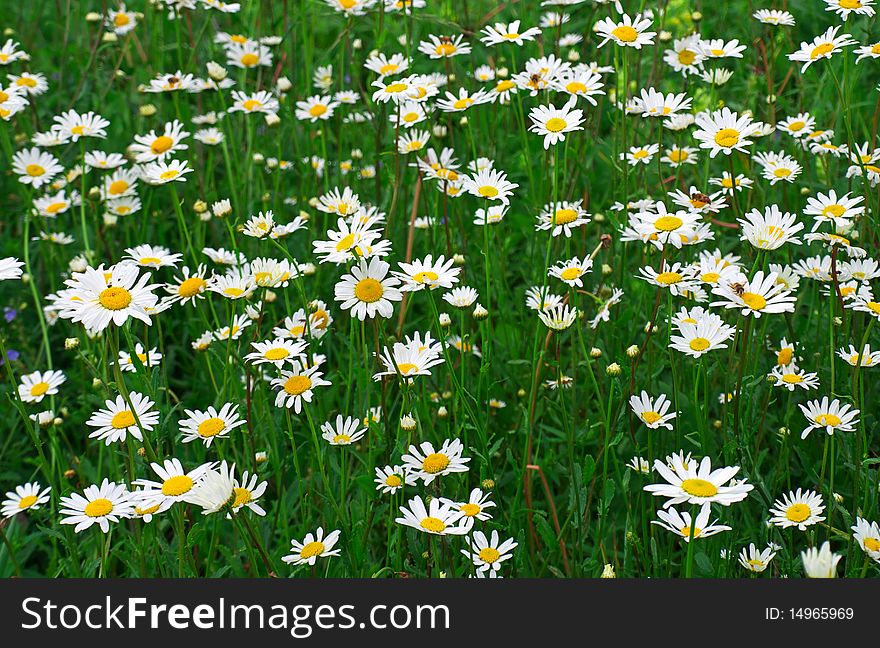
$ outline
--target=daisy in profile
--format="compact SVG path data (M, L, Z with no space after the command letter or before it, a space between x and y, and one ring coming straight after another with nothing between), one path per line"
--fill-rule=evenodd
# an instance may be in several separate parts
M754 125L749 115L739 115L728 108L724 107L711 113L703 112L697 115L695 122L697 129L692 136L700 142L700 148L708 149L711 158L715 158L719 152L729 156L733 151L748 153L747 147L753 143L748 137L754 133Z
M314 388L333 384L323 379L323 373L319 371L319 366L303 368L298 361L290 371L282 370L279 377L271 381L272 386L279 388L275 401L275 406L293 409L295 413L300 414L303 408L303 403L311 403L314 393Z
M429 35L427 41L422 41L419 43L418 50L427 55L432 59L442 59L470 53L471 49L470 45L464 41L460 34L453 36L439 36Z
M793 117L789 117L776 124L776 129L783 132L786 132L797 139L810 135L813 131L815 126L815 118L808 113L800 113Z
M488 538L482 531L475 531L472 536L464 537L469 549L461 549L461 553L470 559L476 569L477 573L495 573L499 571L502 563L513 557L512 551L519 545L511 537L501 542L498 530L493 530Z
M632 166L638 166L639 164L648 165L651 163L654 157L659 151L659 144L649 144L644 146L639 145L631 146L628 151L619 153L619 159L625 160Z
M512 190L520 186L507 180L507 175L504 171L488 168L484 168L471 175L463 176L462 181L462 189L479 198L491 201L497 201L504 205L508 205Z
M794 312L795 296L781 284L777 282L778 274L773 272L766 274L762 271L758 271L750 281L743 275L739 275L736 281L716 286L712 289L712 293L722 299L709 304L713 307L720 306L731 309L739 309L743 315L750 315L756 318L760 318L762 314L773 313Z
M207 515L230 509L231 502L236 499L235 489L236 481L234 476L235 464L229 465L224 459L219 466L215 466L205 470L201 477L187 495L186 502L201 507L203 515Z
M830 401L826 395L820 400L809 401L806 405L797 404L810 424L801 433L801 438L805 439L814 430L823 430L829 435L839 432L853 432L859 421L858 415L861 411L852 408L851 404L841 404L837 398Z
M239 481L236 477L233 482L233 492L234 498L229 505L230 509L229 515L236 514L240 512L242 508L247 508L257 515L262 516L266 516L266 511L259 505L257 501L265 492L268 485L267 481L260 482L257 474L250 474L246 470Z
M42 197L34 199L33 203L35 208L40 215L49 218L55 218L60 215L65 213L72 207L81 205L81 199L78 192L72 191L69 197L64 189L52 195L46 195Z
M838 349L837 355L851 366L871 367L880 364L880 351L872 351L870 345L866 344L860 353L853 345L849 345L849 349L843 348Z
M799 387L808 391L819 388L819 382L818 375L813 372L807 372L793 363L788 365L776 365L769 375L773 380L777 386L782 387L792 392Z
M152 513L160 513L166 511L176 502L186 502L189 494L197 482L213 465L209 463L203 464L187 472L177 458L165 460L162 464L154 462L150 464L151 469L159 477L159 481L148 479L135 480L132 484L143 487L133 495L143 510L159 505Z
M685 93L676 94L672 93L666 94L659 92L653 88L649 88L640 90L640 96L633 99L636 111L644 117L667 117L689 109L691 105L691 99L686 97Z
M747 570L751 572L758 573L764 572L776 555L776 551L771 546L759 551L754 543L750 543L748 547L742 549L738 556L740 564Z
M572 96L560 109L551 104L544 106L536 106L531 109L529 117L532 122L529 131L544 136L544 150L557 143L565 140L565 134L574 131L583 130L583 111L574 108L578 97Z
M202 264L194 271L190 271L189 267L185 266L182 269L182 277L174 277L174 282L166 284L163 286L168 295L163 300L172 303L179 303L183 305L190 303L195 306L197 300L204 299L204 294L208 288L208 281L206 273L206 267Z
M58 393L58 389L66 380L66 376L60 370L50 370L45 372L36 371L32 373L21 376L21 383L18 387L18 394L23 403L40 403L45 397L54 395Z
M60 499L61 524L75 525L74 530L77 534L97 523L103 533L108 533L110 529L110 523L117 523L132 516L134 512L134 504L125 485L112 482L105 478L100 485L92 485L86 488L82 495L75 493Z
M64 170L56 157L35 147L28 149L24 149L15 153L12 158L12 170L18 177L20 183L32 186L35 190L51 182L54 177Z
M704 354L717 349L728 348L726 342L734 336L735 327L725 324L721 320L706 318L700 320L695 324L685 322L678 327L679 335L672 335L670 339L671 347L694 358L699 358Z
M453 473L468 472L469 457L463 457L463 445L459 439L446 439L439 449L435 449L432 443L425 441L418 446L410 444L407 453L400 457L405 470L422 480L426 486L436 478Z
M454 258L447 259L442 255L434 261L432 255L428 255L422 260L415 260L411 263L398 262L402 272L393 272L402 282L400 290L404 292L420 291L426 288L433 289L439 287L448 289L458 282L458 275L462 269L454 266Z
M646 485L643 489L655 495L667 498L662 508L668 508L677 504L686 503L693 505L701 505L714 502L727 506L745 499L754 486L743 481L732 480L739 470L738 466L728 467L712 470L710 457L704 457L697 466L696 460L686 461L680 454L671 456L671 467L660 460L655 460L654 468L667 483Z
M623 13L618 21L610 17L596 22L592 28L604 39L597 45L601 47L610 41L620 46L625 46L640 49L645 45L652 45L654 42L653 38L657 32L647 31L651 26L652 22L650 18L645 17L640 13L631 18L628 14Z
M548 269L548 275L559 279L571 287L583 287L583 283L582 278L592 270L593 264L593 260L588 257L582 259L578 257L559 262Z
M577 319L578 311L576 307L572 307L567 304L564 304L550 308L538 311L538 316L542 323L550 329L554 331L562 331L568 329L574 322Z
M629 398L629 403L632 410L642 421L645 425L651 429L657 429L661 426L671 430L673 429L671 420L677 416L676 412L668 413L671 403L664 393L655 399L649 396L647 392L643 390L639 396L633 395Z
M226 341L230 339L235 340L239 339L246 328L250 326L252 320L245 314L241 314L235 316L231 325L227 325L218 330L212 332L214 339L218 341Z
M424 342L418 332L412 340L408 336L405 343L396 342L390 351L386 346L377 357L384 366L384 370L376 373L373 377L377 381L387 376L399 376L409 385L416 376L424 376L431 375L431 368L445 361L441 354L441 345L433 341L427 332Z
M554 237L564 234L567 238L571 237L573 229L591 223L588 212L582 207L582 200L574 202L562 201L546 204L539 215L537 221L536 230L550 231Z
M24 265L24 263L13 257L8 257L0 259L0 281L20 279L22 275L22 271L21 269Z
M822 544L820 549L812 547L800 552L805 574L809 578L836 578L838 564L843 557L842 555L833 553L830 547L830 543L827 541Z
M362 258L351 269L351 273L343 275L334 288L335 300L341 303L342 310L350 310L351 316L363 320L378 316L388 318L393 314L393 303L402 300L402 294L398 287L401 281L396 277L389 275L389 264L377 257L373 257L368 260Z
M185 182L187 173L191 173L195 170L190 167L188 161L172 160L161 160L147 163L141 167L142 178L148 183L152 185L161 185L173 182Z
M172 254L168 248L161 246L153 246L148 244L144 244L131 248L126 248L124 252L123 260L129 260L140 266L153 269L161 267L175 267L183 255L178 253Z
M416 484L417 477L407 471L401 466L393 466L387 465L383 468L375 467L375 476L376 489L385 494L393 494L406 486L411 486Z
M722 192L726 195L732 195L736 192L740 192L746 189L750 189L754 181L743 174L737 174L734 178L730 173L725 171L720 178L710 178L709 183L722 188Z
M711 504L704 502L694 521L690 512L685 511L680 513L674 508L662 509L657 511L659 521L653 519L652 523L662 527L683 538L685 542L690 542L690 539L704 538L722 532L732 530L729 526L717 524L717 520L710 523Z
M14 491L6 492L5 498L0 506L0 516L6 518L10 518L25 511L33 510L37 510L44 504L49 503L50 497L51 487L41 488L40 482L30 482L15 487Z
M880 525L876 522L868 522L865 518L857 517L855 525L851 527L853 533L853 537L861 548L870 558L876 562L880 562Z
M825 517L821 515L825 508L821 495L813 491L803 491L799 487L796 491L783 494L782 498L776 500L770 510L771 517L770 523L782 528L795 527L804 532L807 527L824 521Z
M213 406L209 406L207 410L184 410L186 418L179 421L179 428L182 434L182 443L188 443L194 441L200 441L208 448L215 439L227 438L231 430L246 424L246 420L240 418L237 404L225 403L218 412Z
M428 507L419 495L408 501L407 506L400 506L399 510L402 516L395 519L398 524L411 527L421 532L436 535L465 535L469 532L473 522L471 518L465 518L461 512L455 510L451 505L443 504L438 497L431 498Z
M331 445L337 446L350 445L362 439L367 430L362 425L361 420L355 417L337 415L335 422L331 421L324 422L321 426L322 437Z
M585 99L594 106L598 105L594 95L606 95L601 75L581 66L559 72L553 86L558 90L570 95Z
M74 143L78 141L80 137L88 137L105 139L107 135L106 128L111 123L95 112L91 112L81 114L74 110L69 110L59 115L54 116L55 128L68 137Z
M773 26L795 26L795 19L789 11L759 9L752 16L761 23Z
M836 53L849 46L858 43L847 34L838 35L841 26L834 26L829 28L824 33L816 37L809 43L802 41L798 50L788 55L788 59L795 62L803 63L801 70L802 74L812 63L822 59L829 59Z
M474 288L465 286L458 286L443 294L443 300L452 306L459 309L469 308L475 303L478 298L478 293Z
M159 421L159 412L151 409L154 405L153 401L143 395L132 391L129 396L132 405L128 404L122 395L118 395L115 400L105 400L105 409L100 409L92 414L85 424L96 429L89 434L89 438L96 438L105 442L108 446L112 443L126 440L129 434L138 441L143 441L143 432L152 430Z
M520 21L516 20L508 24L502 23L497 23L485 26L482 30L483 36L480 40L488 46L492 46L505 43L512 43L518 46L522 46L525 42L534 40L541 32L540 28L536 27L532 27L525 30L520 30Z
M781 211L777 205L773 204L765 207L763 213L754 208L746 214L744 218L738 219L741 229L740 240L749 242L753 247L762 250L774 250L787 243L800 244L800 240L794 235L803 229L803 224L798 222L796 214Z
M130 318L138 319L148 325L152 324L146 309L155 307L158 298L153 291L159 284L149 284L150 276L148 272L140 276L138 266L128 263L119 263L105 271L103 264L96 269L88 268L83 272L76 272L65 283L72 291L68 306L58 314L63 318L82 323L86 328L93 331L102 331L112 323L120 327Z
M327 558L340 555L340 549L333 549L339 539L341 531L336 529L325 536L322 526L317 528L316 533L308 532L302 542L295 539L291 540L291 553L283 557L281 561L295 566L307 564L311 566L315 565L318 558Z
M140 342L135 344L134 355L124 350L119 350L119 355L117 361L122 371L134 373L138 371L138 367L133 358L137 358L139 363L145 367L150 368L159 366L163 356L155 347L147 351Z
M699 287L699 283L695 280L693 268L689 266L683 267L679 262L670 265L664 260L659 272L650 266L639 268L638 278L668 291L673 295L682 295L692 292Z

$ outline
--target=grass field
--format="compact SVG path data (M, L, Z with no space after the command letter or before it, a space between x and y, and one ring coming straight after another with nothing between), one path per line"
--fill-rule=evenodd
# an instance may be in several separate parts
M878 262L880 47L874 0L727 1L249 0L6 2L0 53L0 276L3 412L0 430L0 575L57 577L872 577L880 574L880 421Z

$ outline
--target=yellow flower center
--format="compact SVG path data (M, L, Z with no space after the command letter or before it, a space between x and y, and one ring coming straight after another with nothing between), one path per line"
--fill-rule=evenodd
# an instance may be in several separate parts
M401 486L403 482L399 476L395 475L389 475L385 480L386 485L392 488L397 488Z
M408 375L418 370L418 366L414 364L410 363L402 363L398 364L398 368L401 375Z
M323 115L327 112L328 108L325 104L316 104L309 109L309 114L314 117L319 117Z
M476 516L481 512L481 508L479 505L471 503L464 503L460 508L461 512L463 512L465 516L470 517Z
M773 175L779 178L785 178L790 176L792 172L791 169L784 167L780 167L773 170Z
M679 228L683 225L683 220L675 216L668 215L660 218L655 222L655 228L660 231L664 231L668 232L673 231Z
M456 46L451 43L442 43L435 47L435 54L448 57L454 54L457 50Z
M99 295L99 302L105 309L116 311L124 309L128 307L132 300L132 295L127 289L120 287L110 287L103 290Z
M453 103L453 107L457 110L463 110L469 107L474 103L473 99L466 97L467 98L458 99Z
M113 416L111 420L111 426L116 429L125 429L132 426L136 423L133 412L129 410L122 410Z
M258 64L259 60L259 56L255 53L249 52L243 55L240 62L246 67L252 67Z
M682 49L678 54L678 58L680 63L688 66L693 64L696 58L696 54L693 50L687 49Z
M84 509L84 512L86 516L94 518L106 516L112 512L113 508L113 504L110 500L103 498L98 498L88 503Z
M335 444L342 445L346 445L351 443L351 436L344 434L339 434L333 437L333 441Z
M703 351L709 348L710 344L709 340L703 337L695 337L689 342L689 346L692 350L697 351Z
M672 162L677 163L683 162L689 158L689 154L686 150L680 149L674 149L669 152L668 157Z
M313 557L320 556L325 550L325 545L318 541L313 541L302 548L300 552L300 557L307 560Z
M841 8L848 9L852 10L861 8L862 4L860 0L839 0L838 3Z
M82 125L77 125L72 128L71 129L71 133L74 134L79 135L83 135L86 128Z
M714 138L715 143L724 148L731 148L739 142L739 133L737 130L730 128L724 128L717 132Z
M559 132L566 128L567 124L565 120L561 118L557 117L553 117L546 122L545 127L548 131L555 133Z
M426 530L430 532L436 533L440 533L446 528L446 524L441 520L437 518L429 516L423 519L420 524Z
M880 551L880 539L871 537L869 538L865 538L863 542L865 549L872 552L876 552Z
M516 86L514 82L510 80L503 80L496 85L495 90L498 93L505 92Z
M702 281L706 283L716 283L720 279L720 275L715 272L706 272L701 277Z
M179 476L174 476L164 481L161 489L163 494L167 496L178 496L190 491L194 484L193 480L189 477L185 475L177 475Z
M260 101L251 98L244 101L242 105L246 111L252 111L262 106L262 103Z
M706 480L696 478L682 480L681 487L684 492L694 497L707 498L713 497L718 493L718 489L713 483Z
M639 33L632 27L628 25L620 25L610 32L617 40L627 43L635 42Z
M825 207L822 211L822 215L827 217L836 218L842 216L846 209L841 205L837 204L833 204Z
M289 356L289 351L283 347L277 348L270 348L264 352L264 356L267 360L274 361L283 360Z
M680 529L680 533L681 533L683 537L690 538L691 536L691 526L685 526ZM698 538L702 531L699 527L695 527L693 531L693 538Z
M484 185L479 188L478 191L481 196L488 198L493 198L498 196L499 192L497 188L493 186L489 185Z
M144 516L154 514L160 508L161 504L157 504L147 508L143 508L136 506L135 508L135 512L137 515Z
M311 388L312 382L308 376L300 375L294 375L287 379L284 384L283 388L286 393L296 396L305 392Z
M487 547L479 551L479 557L482 561L486 563L491 564L495 562L500 558L500 554L497 549L491 547Z
M32 177L40 177L46 173L46 169L38 164L30 164L26 166L25 170L28 175Z
M23 497L19 500L18 507L21 511L32 506L37 502L38 498L36 495L28 495Z
M810 517L811 513L810 507L802 503L794 503L786 511L785 515L791 522L800 523Z
M251 501L252 497L251 492L247 489L239 487L233 489L234 499L231 507L235 508L244 505Z
M160 178L164 180L170 180L175 178L179 175L179 171L175 169L168 169L160 174Z
M793 358L793 350L791 347L787 347L780 350L777 355L777 365L786 365L790 364Z
M434 453L426 456L423 462L423 470L430 474L436 474L446 469L450 463L450 459L445 454L439 453Z
M161 264L161 259L157 257L141 257L138 262L143 265L157 265Z
M118 179L111 183L108 188L108 193L112 195L118 195L123 193L128 190L129 184L126 180Z
M43 395L49 390L50 386L47 382L39 382L32 385L30 391L31 396L38 397Z
M369 303L373 303L377 301L382 297L384 290L381 283L375 279L367 277L359 281L355 286L354 293L356 298L363 302Z
M16 81L16 85L21 86L31 87L32 88L37 86L37 82L34 78L22 76Z
M633 158L640 160L648 157L651 153L646 149L641 148L637 150L632 154Z
M833 414L829 413L824 413L816 416L816 422L821 425L835 427L841 424L841 419L837 416Z
M816 47L811 51L810 55L810 59L814 60L820 57L825 56L831 53L834 49L834 44L830 42L826 42Z
M564 208L556 211L554 217L554 225L562 225L570 223L577 219L577 213L575 209Z
M439 278L438 274L429 270L416 272L411 278L418 283L423 284L429 282L433 282L438 280Z
M163 135L156 138L151 145L150 148L153 154L160 155L168 151L174 144L174 140L170 137Z
M576 279L581 276L581 272L580 268L572 267L563 270L560 274L561 278L566 281L571 281Z
M766 307L767 303L765 298L759 294L748 292L744 292L741 296L741 298L745 304L747 306L752 310L758 311L762 310Z
M113 22L116 27L122 27L130 23L130 19L127 14L123 13L118 13L114 18Z
M669 271L657 274L657 282L662 285L669 285L680 282L683 278L681 274L676 272Z
M240 288L236 287L228 287L223 290L223 294L229 297L238 297L244 294L244 290Z
M226 424L224 420L218 417L213 417L205 420L200 423L197 428L197 432L201 437L206 438L214 437L224 431Z
M206 283L201 277L191 277L191 278L184 280L179 286L177 291L179 296L186 298L192 297L200 293L206 287Z
M649 410L641 413L641 417L646 423L651 424L655 423L663 417L656 411Z

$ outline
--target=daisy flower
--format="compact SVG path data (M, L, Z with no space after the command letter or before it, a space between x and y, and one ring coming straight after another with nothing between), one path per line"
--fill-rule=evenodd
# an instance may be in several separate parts
M542 323L550 329L556 331L562 331L568 329L574 322L577 319L578 311L576 307L570 307L567 303L554 307L538 311L538 316Z
M158 505L152 513L160 513L166 511L176 502L186 502L188 496L195 485L208 469L212 468L214 464L206 463L201 465L190 471L186 471L178 459L172 458L165 461L161 464L154 462L150 464L151 468L161 481L146 479L135 480L132 484L143 487L133 495L139 502L141 509L149 509Z
M676 350L698 359L704 354L717 349L728 348L726 342L734 336L735 327L727 325L720 321L716 321L706 318L699 321L695 324L683 323L678 326L679 335L673 335L670 339L670 346Z
M642 421L645 425L651 429L657 429L662 426L672 431L671 420L677 416L676 412L667 413L671 405L671 400L670 402L664 393L655 399L649 396L647 392L643 390L639 396L633 395L629 398L629 403L632 410Z
M322 96L318 95L314 95L305 100L296 102L296 106L295 115L297 119L314 123L320 120L328 120L334 115L335 108L339 106L338 102L333 100L329 95Z
M410 444L407 453L400 457L405 470L422 480L426 486L436 478L453 473L468 472L469 457L463 457L463 445L459 439L446 439L439 449L435 449L431 442L423 442L418 446Z
M589 273L592 269L593 265L593 260L588 257L580 258L576 256L568 260L561 261L548 269L548 275L559 279L568 285L574 287L583 287L582 277Z
M282 561L295 566L307 564L311 566L315 565L318 558L326 558L340 555L340 550L333 548L340 538L341 530L335 530L325 535L322 527L318 527L314 534L309 532L301 542L295 539L291 540L291 553L283 557ZM340 2L343 0L331 0L335 2Z
M375 476L376 489L384 494L395 493L406 485L412 486L416 484L417 477L402 468L402 466L393 466L387 465L383 468L375 467Z
M58 393L58 387L66 381L66 377L61 371L55 370L51 370L44 372L36 371L32 373L21 376L21 383L18 388L18 394L20 399L26 403L39 403L47 396L52 396Z
M795 527L803 531L810 526L826 520L821 514L825 509L821 495L813 491L803 491L799 487L797 491L783 494L782 498L776 500L770 510L771 517L770 522L775 525L782 528Z
M292 408L297 415L303 410L303 403L311 403L314 394L313 390L317 387L331 385L332 383L323 379L323 374L317 366L306 368L301 367L299 363L295 363L292 371L282 370L279 377L271 381L272 386L280 388L275 399L275 407L281 407Z
M853 537L864 552L872 559L876 562L880 562L880 525L876 522L868 522L865 518L857 517L855 525L851 527L853 532Z
M797 404L810 424L801 433L801 438L805 439L814 430L824 430L828 435L832 435L836 432L853 432L859 421L858 416L861 410L855 409L848 403L843 404L837 399L830 400L824 395L821 401L817 400L810 401L805 405Z
M866 344L860 353L855 347L850 345L848 350L844 348L838 349L837 353L839 357L852 366L857 366L868 367L877 365L880 361L880 351L872 351L870 344Z
M17 514L29 510L38 510L42 504L49 502L50 498L51 487L47 487L42 490L39 482L30 482L15 487L14 491L10 491L5 494L6 498L0 505L0 516L7 518L11 518Z
M662 508L668 508L680 503L699 505L715 502L727 506L745 499L754 486L743 481L731 481L739 470L738 466L728 467L712 470L710 457L704 457L697 466L695 461L684 461L681 455L672 455L670 466L659 460L655 460L654 469L669 483L645 485L644 490L658 496L668 498Z
M704 112L697 115L695 123L698 128L692 136L700 142L700 148L709 149L711 158L715 158L719 152L729 156L733 151L748 152L747 147L753 142L747 138L754 133L754 126L750 115L740 115L725 107L712 113Z
M190 167L188 161L170 160L171 161L161 160L147 163L141 167L142 178L148 183L154 185L161 185L173 182L185 182L187 173L191 173L195 170Z
M476 569L477 573L497 573L500 569L501 563L513 557L512 551L519 545L511 537L501 542L497 529L493 530L488 538L482 531L475 531L472 536L464 537L469 549L460 549L461 553L471 560Z
M411 263L398 262L402 272L393 272L401 281L401 291L406 292L420 291L426 288L433 289L439 287L448 289L458 282L458 275L462 269L454 266L454 259L445 260L445 256L441 255L434 261L432 255L428 255L422 260L415 260Z
M144 244L131 248L126 248L124 252L123 260L129 260L140 266L153 269L168 266L175 267L183 255L178 253L172 254L168 248L161 246L153 246L148 244Z
M773 204L765 207L763 213L756 209L752 209L742 218L737 220L741 227L740 240L749 242L753 247L763 250L775 250L787 243L800 244L800 240L794 235L803 229L803 224L797 222L797 217L795 213L782 212L777 205Z
M147 352L141 343L135 343L135 350L133 355L126 351L120 350L117 361L122 371L133 373L139 371L132 357L137 357L139 362L147 368L158 367L163 356L156 348L151 349Z
M544 150L557 143L565 140L565 133L583 130L583 111L574 108L578 97L572 96L560 109L551 104L544 106L536 106L531 109L529 117L532 122L529 131L544 136Z
M402 516L394 519L396 523L411 527L419 531L435 535L467 535L472 525L472 519L464 517L463 513L457 511L450 505L442 503L439 498L435 497L431 499L427 507L420 496L416 496L408 501L407 505L398 507Z
M546 204L539 215L536 230L549 230L554 237L563 234L569 239L574 228L582 226L591 222L589 215L581 205L582 200L574 202L562 201Z
M134 512L134 504L125 485L112 482L105 478L100 485L92 485L86 488L82 495L75 493L60 499L61 524L75 525L74 530L77 534L97 523L101 531L106 534L110 532L110 523L117 523L122 519L130 518Z
M503 171L489 168L480 170L473 174L462 178L462 188L469 193L479 198L491 201L498 201L504 205L508 205L513 190L520 185L508 181L507 174Z
M640 49L645 45L655 44L653 38L657 32L646 31L652 25L652 20L640 13L631 18L628 14L623 13L618 21L610 17L596 22L592 28L604 39L597 46L601 47L611 41L620 46L625 46Z
M835 231L839 228L847 228L853 220L865 213L864 197L860 195L851 197L850 191L839 197L833 189L827 193L817 192L815 196L808 196L804 214L814 216L815 218L811 231L814 232L825 223L830 223Z
M432 59L442 59L470 53L471 49L470 45L464 41L462 35L448 36L439 36L429 35L427 41L422 41L419 43L418 50L427 55Z
M794 312L795 296L781 284L777 282L778 274L774 272L766 274L762 271L758 271L750 281L743 275L739 275L736 281L715 286L711 292L722 299L712 302L710 306L722 306L726 308L741 310L743 315L751 315L757 318L766 313L773 313Z
M255 351L246 355L245 360L256 366L263 364L272 364L278 368L282 367L285 363L302 358L308 346L305 341L295 342L289 339L278 338L274 340L261 342L252 342L251 346Z
M874 0L824 0L826 5L826 11L836 13L845 21L853 14L869 16L875 16Z
M200 265L192 274L188 266L182 267L182 277L174 277L174 283L169 283L164 285L165 290L169 296L164 300L171 303L179 303L184 306L189 301L194 307L197 300L204 299L204 294L208 287L208 281L206 278L206 269L204 265Z
M80 137L91 137L103 139L107 136L105 128L111 123L93 111L81 114L74 110L69 110L59 115L52 117L57 129L63 134L69 137L72 142L77 142Z
M361 420L355 417L337 415L335 422L329 421L323 423L320 428L322 432L322 437L331 445L342 446L352 444L362 439L367 430L362 425Z
M743 548L739 554L739 563L747 570L751 572L758 573L765 571L776 554L771 546L759 551L753 542L747 548Z
M148 284L150 277L149 272L140 276L138 266L128 263L119 263L107 270L101 265L97 269L88 268L83 272L77 272L64 283L72 290L72 298L69 302L69 306L60 312L60 317L82 323L90 331L101 331L112 323L120 327L130 318L135 318L150 326L152 320L145 310L155 307L158 297L152 292L160 284Z
M279 111L280 107L278 100L266 91L258 91L250 94L240 91L232 90L232 105L227 111L231 113L236 112L242 112L246 114L252 113L275 114Z
M505 43L512 43L518 46L522 46L525 41L533 41L541 32L540 28L532 27L525 30L520 30L520 21L516 20L508 24L502 23L497 23L485 26L482 30L483 36L480 40L488 46L492 46Z
M120 441L125 441L130 434L138 441L143 441L143 432L152 430L159 420L159 412L150 409L155 405L149 398L136 392L131 392L129 396L131 407L122 395L118 395L115 400L105 400L105 409L99 409L86 421L86 425L97 429L90 432L89 437L104 440L106 445Z
M55 176L63 170L56 157L48 153L41 151L36 147L16 152L12 158L12 170L18 177L20 183L30 185L36 189L52 181Z
M827 541L822 544L820 550L813 547L807 549L801 552L801 557L804 568L805 575L809 578L834 578L836 575L838 564L843 557L842 555L833 553L830 547L830 543Z
M393 314L393 302L402 300L402 293L398 288L400 281L397 277L389 276L389 264L376 257L368 259L360 258L357 265L351 267L351 274L344 274L334 288L335 300L341 303L342 309L351 311L351 316L363 320L380 316L388 319Z
M479 296L475 288L464 286L459 286L443 294L443 300L456 308L463 309L468 308L474 304Z
M263 481L258 483L259 479L256 474L250 474L245 470L240 481L236 478L233 482L233 492L234 498L230 504L230 515L239 513L242 508L247 508L257 515L262 516L266 516L266 511L256 502L265 492L268 485L268 481Z
M702 505L694 521L690 512L679 513L676 509L671 507L666 510L662 509L657 512L660 521L653 520L651 523L662 527L681 537L688 543L691 539L704 538L722 532L732 530L729 526L717 524L717 521L710 523L711 505L707 502Z
M755 19L762 23L773 26L791 26L795 25L795 20L791 13L787 11L761 9L756 11L753 15Z
M219 467L215 466L205 470L200 479L188 493L186 501L201 508L203 515L215 513L225 509L229 510L231 502L237 498L234 490L237 483L234 476L235 464L229 465L224 459Z
M834 26L829 28L824 33L816 37L810 42L801 42L800 47L796 52L788 55L789 60L803 63L801 70L802 74L813 63L822 59L830 59L832 55L847 47L858 43L847 34L838 35L841 26Z
M0 259L0 281L16 279L20 279L22 275L22 271L21 269L24 265L24 263L13 257L8 257Z
M227 438L230 431L247 423L247 421L238 417L238 404L225 403L218 412L212 405L206 411L183 409L187 418L180 420L179 427L182 434L182 442L187 443L198 440L204 443L209 448L215 439Z
M444 504L450 504L459 511L463 513L464 517L482 521L490 520L493 516L486 510L497 506L489 499L490 493L485 493L479 488L474 488L470 493L467 501L463 502L457 502L442 497Z
M798 386L808 391L818 388L819 384L818 374L811 372L807 372L792 363L787 365L776 365L772 370L770 374L776 385L787 389L792 393Z

